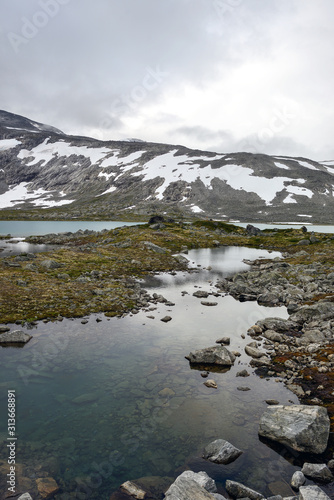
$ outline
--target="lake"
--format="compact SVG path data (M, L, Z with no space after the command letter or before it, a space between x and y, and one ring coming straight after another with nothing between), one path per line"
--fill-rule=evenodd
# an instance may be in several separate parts
M204 307L192 293L199 289L215 291L215 279L249 268L241 260L278 255L263 250L222 247L224 248L190 250L188 256L199 272L154 275L141 283L149 292L162 294L176 306L159 304L139 313L121 318L106 318L102 315L89 315L87 324L82 324L80 319L40 324L28 332L34 337L24 348L0 348L0 373L2 397L6 397L8 389L15 389L17 398L18 462L44 470L54 478L69 498L107 500L122 482L145 476L176 476L186 465L195 471L204 470L215 479L221 492L226 479L241 481L266 495L285 494L292 474L300 465L298 453L292 455L283 449L270 447L258 439L258 422L267 405L265 399L277 399L281 404L297 403L298 399L277 380L260 378L248 364L250 359L243 350L251 337L241 338L258 319L270 316L287 318L286 308L265 308L254 302L241 303L226 295L213 299L219 303L214 307ZM206 388L199 371L191 368L185 357L191 351L212 345L223 335L231 338L230 350L239 350L241 354L232 368L224 373L213 373L209 376L217 381L218 389ZM226 466L211 464L200 457L203 447L216 438L226 439L245 452L235 462ZM1 442L7 438L6 400L2 399L0 425ZM247 378L236 377L236 373L245 368L251 373ZM173 317L168 324L159 320L166 315ZM240 386L250 388L246 391L239 390ZM204 269L210 264L212 271Z
M142 224L139 222L108 221L76 221L0 221L0 235L5 235L9 234L14 237L25 237L31 235L42 235L51 233L68 232L75 232L79 230L89 230L100 231L104 229L113 229L121 226ZM304 224L258 224L253 224L261 229L268 229L301 228ZM328 233L334 233L334 225L317 225L307 224L308 231ZM242 227L246 227L247 223L239 223L234 223Z

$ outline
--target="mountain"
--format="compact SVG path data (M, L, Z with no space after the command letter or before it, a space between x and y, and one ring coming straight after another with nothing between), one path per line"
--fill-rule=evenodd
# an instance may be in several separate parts
M189 149L184 146L152 143L131 139L124 141L101 141L91 138L67 135L57 129L5 111L0 111L0 209L19 209L20 213L33 209L54 209L59 216L78 217L92 216L107 217L129 213L148 215L153 212L244 221L257 221L334 223L334 161L318 162L309 159L246 153L216 153Z

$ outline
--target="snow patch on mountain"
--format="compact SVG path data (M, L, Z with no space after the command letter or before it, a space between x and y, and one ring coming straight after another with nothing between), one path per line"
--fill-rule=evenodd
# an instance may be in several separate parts
M22 142L15 139L2 139L4 140L0 140L0 151L4 151L13 148L18 145Z
M110 149L104 148L90 148L86 146L74 146L62 140L54 143L49 143L49 137L41 144L30 150L22 149L18 155L18 159L34 158L29 162L25 164L29 166L37 164L41 161L43 166L56 157L68 157L72 155L83 156L90 159L91 164L95 164L104 158L106 154L110 154Z
M71 203L75 200L62 200L56 201L52 200L48 200L48 198L51 194L44 190L40 189L33 191L27 189L28 183L23 182L15 186L10 186L8 191L0 196L0 208L5 208L12 207L19 204L29 200L36 206L41 206L50 207L59 206Z

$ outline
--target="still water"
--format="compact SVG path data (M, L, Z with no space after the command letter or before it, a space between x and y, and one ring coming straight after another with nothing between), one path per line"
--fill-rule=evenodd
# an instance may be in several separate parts
M128 226L140 224L139 222L107 221L81 221L76 221L0 221L0 234L5 236L9 234L14 237L25 237L31 235L43 235L52 233L69 232L75 232L79 230L87 230L100 231L104 229L110 230L122 226Z
M0 442L6 440L6 390L15 389L17 400L17 431L18 441L17 462L30 466L25 485L34 480L35 470L41 469L56 480L64 493L76 492L74 498L107 500L122 482L144 476L175 476L187 465L195 471L205 470L216 480L221 493L226 479L239 480L269 496L274 494L293 495L288 486L292 473L297 470L298 455L291 456L284 450L273 449L259 440L257 432L259 419L266 407L265 399L276 399L283 404L299 401L294 395L274 379L266 380L257 376L247 363L251 360L244 352L244 347L251 339L241 337L254 322L268 316L287 317L286 308L265 308L253 302L240 303L228 296L210 298L219 304L214 307L205 307L191 294L199 288L215 292L215 279L247 268L243 258L269 257L267 251L241 248L191 250L188 255L194 266L201 265L197 272L155 275L141 284L151 293L157 292L173 302L175 306L160 304L155 308L122 318L107 319L102 315L89 317L86 325L77 320L40 324L29 332L34 338L22 348L0 348L0 385L1 389ZM241 355L229 371L209 375L217 381L218 389L206 388L199 371L191 369L185 357L190 351L212 345L221 336L231 337L230 349L240 351ZM209 464L201 458L202 447L217 438L227 439L245 453L235 462L226 466ZM236 373L245 368L252 374L246 378L236 377ZM166 315L173 317L168 324L159 320ZM213 267L211 271L202 268L209 265ZM246 391L239 390L240 386L250 388ZM6 452L3 444L1 456Z
M113 229L121 226L142 224L139 222L108 221L77 221L70 221L0 221L0 235L5 236L9 234L14 237L25 237L31 235L42 235L51 233L68 232L75 232L79 230L89 230L100 231L104 229ZM253 224L261 229L270 229L301 228L304 224L258 224ZM307 224L308 232L312 231L326 233L334 233L334 225L317 225ZM235 224L245 228L248 224L236 222Z

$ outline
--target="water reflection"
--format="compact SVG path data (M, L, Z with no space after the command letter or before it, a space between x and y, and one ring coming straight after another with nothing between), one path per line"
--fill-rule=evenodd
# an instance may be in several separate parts
M53 249L54 247L50 245L40 245L27 243L21 238L13 238L8 240L0 240L0 257L5 257L13 255L18 255L22 253L37 253L49 251Z

